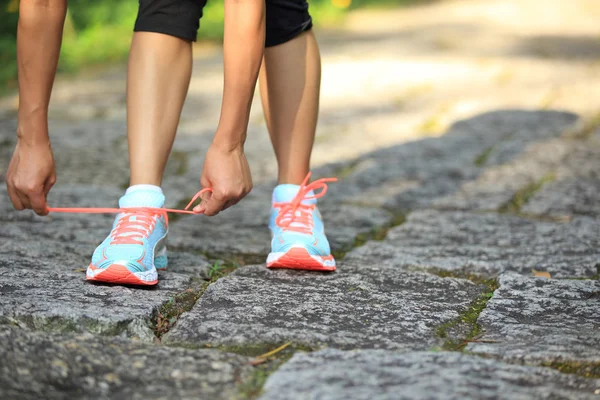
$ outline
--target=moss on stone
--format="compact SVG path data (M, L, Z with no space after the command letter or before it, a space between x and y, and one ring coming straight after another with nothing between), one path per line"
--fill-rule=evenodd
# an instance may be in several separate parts
M155 336L160 339L165 333L169 331L176 322L181 314L191 309L204 291L204 285L200 288L190 288L177 294L161 306L153 319Z
M291 344L275 354L267 358L260 364L254 365L251 374L238 385L238 398L243 399L254 399L261 395L263 386L269 376L292 357L297 351L310 352L316 350L309 347L298 344ZM251 344L240 346L221 346L217 348L222 351L229 352L251 357L258 357L280 347L280 344Z
M523 206L546 184L555 180L555 175L550 173L540 179L522 188L516 192L510 200L499 208L498 212L504 213L519 214Z
M272 366L269 365L265 366L258 366L253 369L250 375L243 383L239 384L238 389L238 399L255 399L262 394L263 390L262 389L266 381L270 374L274 372L278 367L273 368Z
M350 251L365 244L369 240L381 241L385 239L390 229L400 225L406 221L406 214L394 214L390 222L381 226L377 226L366 232L360 233L356 236L353 243L345 248L332 250L332 255L338 260L342 259Z
M197 280L194 286L183 291L170 298L167 302L162 305L153 318L153 323L155 336L160 339L164 334L170 330L177 321L180 315L188 311L192 308L208 287L212 283L232 272L239 267L239 264L226 261L216 261L209 270L208 276L209 280L199 283Z
M491 146L487 148L475 158L474 163L475 166L480 167L484 166L486 163L494 148L494 146Z
M473 274L466 274L458 272L437 270L427 270L429 272L444 278L452 278L467 279L479 285L485 286L483 292L470 304L466 310L460 313L458 317L440 326L436 330L436 335L445 341L442 346L443 350L460 351L470 342L482 334L482 328L477 321L482 311L486 308L488 301L492 298L495 291L499 286L498 281L493 278L488 278ZM449 331L458 331L465 332L463 337L458 340L450 338Z
M566 361L552 361L540 364L543 366L555 369L561 372L561 373L574 374L590 378L600 378L600 362L588 362Z

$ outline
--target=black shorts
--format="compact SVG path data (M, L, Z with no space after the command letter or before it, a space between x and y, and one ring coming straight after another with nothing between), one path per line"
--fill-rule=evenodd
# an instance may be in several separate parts
M208 0L139 0L139 10L134 31L142 31L163 33L194 42L196 39L203 8ZM266 0L266 34L265 47L273 46L287 42L303 32L312 28L312 20L308 12L308 4L306 0Z

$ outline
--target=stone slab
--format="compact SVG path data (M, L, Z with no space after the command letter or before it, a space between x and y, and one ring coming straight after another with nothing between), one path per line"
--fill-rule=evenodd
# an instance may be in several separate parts
M596 219L588 217L578 217L567 223L537 221L514 216L493 213L444 212L432 210L423 210L412 213L404 224L390 230L384 242L371 241L347 254L346 259L358 262L377 260L378 264L392 268L415 269L426 269L433 268L454 271L461 271L493 276L506 271L512 271L531 276L532 269L547 271L556 278L581 278L595 275L600 254L600 225Z
M499 210L512 201L515 195L523 189L542 183L553 178L556 170L573 147L570 141L559 139L550 140L533 143L522 149L521 154L504 164L487 166L476 179L466 181L454 192L445 197L441 197L432 202L431 206L440 209L485 211L494 211Z
M583 215L600 216L600 206L597 200L600 195L600 135L596 134L585 140L577 141L573 151L567 155L561 165L557 168L555 181L546 184L538 191L522 209L522 213L560 218L566 218L576 215Z
M375 266L341 264L338 273L326 274L280 270L269 270L262 266L243 267L209 287L189 313L184 313L175 326L163 339L166 343L197 346L210 345L241 346L255 344L275 344L289 341L312 348L324 346L349 348L427 349L441 345L443 340L437 337L435 328L458 317L485 288L463 279L440 278L434 275L379 268Z
M152 345L116 338L103 338L90 335L52 335L27 332L14 327L0 326L0 397L4 399L156 399L232 399L237 393L237 384L245 379L249 372L248 359L234 354L211 350L189 350Z
M582 378L575 375L567 375L548 368L516 366L454 352L439 353L425 352L414 352L402 353L377 350L364 350L347 352L331 349L308 354L299 353L267 379L261 400L321 399L385 400L418 399L507 399L597 399L600 380Z
M478 322L485 331L481 342L469 343L467 350L473 352L495 357L512 363L517 362L528 364L550 362L577 362L600 363L600 280L562 280L526 277L513 274L500 276L500 286L479 317Z
M497 210L509 202L518 191L551 176L573 149L575 142L560 137L576 124L578 118L575 114L550 111L533 112L504 110L483 115L457 123L448 133L457 132L469 138L479 135L492 135L495 141L488 141L486 146L472 161L478 168L477 176L462 182L453 192L449 192L444 196L438 196L428 203L432 206L441 209L477 210Z
M172 297L190 285L190 276L168 272L160 274L158 287L151 289L145 289L93 284L85 281L84 269L80 272L66 271L60 268L37 268L37 265L15 258L15 264L9 267L0 267L0 323L8 323L28 329L63 332L90 332L102 335L115 335L138 338L150 342L154 340L151 321L155 311Z
M40 267L46 266L64 271L86 268L94 250L110 232L115 216L110 214L70 214L52 213L45 217L38 217L32 210L15 211L6 196L6 188L0 185L0 199L8 201L0 201L0 266L9 267L23 263ZM71 207L117 207L117 200L122 194L122 189L89 185L59 185L52 190L49 197L50 206ZM205 277L208 269L212 263L203 255L189 252L169 250L169 271L184 273L192 276ZM188 218L199 218L192 216Z
M578 177L566 178L555 182L551 182L544 186L521 210L525 215L533 215L544 216L566 220L577 215L587 215L596 217L600 217L600 206L597 200L600 196L600 179L593 179Z
M569 146L557 138L577 121L577 116L570 113L547 111L534 112L513 110L502 110L484 114L458 122L440 137L423 139L371 152L336 168L343 177L337 188L333 188L330 195L346 202L357 202L369 205L382 205L399 213L405 213L411 210L430 207L433 203L442 208L470 209L480 207L489 208L493 199L495 204L492 209L510 199L518 189L544 175L550 167L555 167ZM538 148L550 151L551 158L545 152L535 157L535 170L527 163ZM497 174L501 174L505 187L499 185Z

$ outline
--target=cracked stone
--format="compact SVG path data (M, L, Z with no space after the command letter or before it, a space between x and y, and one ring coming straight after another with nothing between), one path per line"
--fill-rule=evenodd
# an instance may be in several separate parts
M521 210L524 214L546 216L562 219L567 219L574 215L588 215L596 217L600 217L600 206L597 200L600 196L600 180L594 179L578 178L562 179L556 182L551 182L543 187Z
M441 278L430 274L399 271L375 266L342 264L336 274L320 274L281 270L269 270L262 266L242 267L209 287L189 313L184 313L175 326L162 340L168 343L199 346L208 345L242 346L256 343L275 344L289 341L309 347L331 346L345 348L429 349L442 343L435 333L437 327L458 317L485 288L463 279Z
M265 187L256 189L236 206L225 211L213 218L186 218L176 222L168 241L178 249L193 250L222 257L241 256L246 263L255 263L264 262L270 250L271 237L268 228L269 214L271 198L270 190ZM389 213L380 209L337 204L324 197L319 208L322 213L329 241L333 250L345 250L352 246L358 234L368 232L377 227L391 223L393 216Z
M30 329L63 332L90 332L103 335L118 335L137 338L147 341L154 341L151 323L154 311L176 294L189 286L189 276L172 273L164 273L159 276L160 281L156 289L135 289L126 287L91 284L86 282L84 273L65 271L63 266L45 266L41 268L37 265L15 257L15 262L9 267L0 267L0 323L7 323Z
M470 343L467 348L468 351L498 358L513 363L537 364L556 361L563 362L600 362L600 280L561 280L525 277L512 274L507 274L500 277L500 286L479 317L478 322L483 328L486 334L480 339L491 343L480 342Z
M401 213L435 204L437 207L466 209L477 208L496 208L512 198L514 193L523 186L542 177L551 166L555 166L561 155L570 148L567 143L556 138L577 120L577 116L570 113L541 111L533 112L506 110L488 113L456 123L442 137L423 139L375 151L336 168L347 173L337 189L331 191L331 195L342 201L381 205ZM475 166L475 160L483 153L488 151L489 155L483 166ZM538 148L547 152L538 154L532 159L533 149ZM504 181L506 187L500 185Z
M577 278L590 277L597 273L600 243L600 226L594 218L578 217L567 223L536 221L513 216L493 213L488 214L459 212L443 212L431 210L424 210L411 213L404 224L390 230L385 240L381 242L371 241L347 254L346 259L355 262L366 262L370 260L378 260L379 265L407 269L437 269L467 272L485 275L497 275L508 270L529 275L533 269L551 272L553 277L564 278L573 277Z
M89 334L71 335L52 335L27 332L17 328L2 326L0 330L0 359L8 362L0 364L0 397L7 399L112 399L116 398L137 399L231 399L237 394L237 383L247 378L249 372L248 359L238 355L212 350L191 350L152 345L118 338L95 337Z
M545 185L538 191L522 209L522 213L562 218L569 217L575 215L585 215L600 216L600 206L597 200L600 195L600 165L597 161L600 157L600 137L595 136L588 140L576 143L576 150L569 154L557 169L556 180Z
M504 364L493 360L484 359L455 352L440 353L424 352L412 352L404 353L375 350L344 351L327 349L313 353L298 353L268 378L261 400L313 399L375 399L379 400L416 399L542 399L597 399L595 392L600 386L600 380L588 379L572 375L565 375L549 368L531 367Z
M208 278L208 271L214 262L207 259L204 255L172 250L168 250L168 273L184 274L188 276L206 279Z
M534 143L526 148L518 157L508 163L489 167L476 179L463 183L456 192L446 197L441 198L433 202L432 206L441 209L474 210L480 210L495 211L512 201L513 197L522 189L534 185L540 185L551 177L568 153L573 149L569 141L556 139L543 142Z

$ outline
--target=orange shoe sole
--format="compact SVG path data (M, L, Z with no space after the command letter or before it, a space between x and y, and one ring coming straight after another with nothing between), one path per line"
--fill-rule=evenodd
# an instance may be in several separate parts
M326 261L334 262L333 256L321 257L316 258L310 255L306 249L298 247L294 247L277 259L266 263L268 268L294 269L298 270L321 271L327 271L329 272L337 270L335 265L324 265Z
M112 264L97 274L92 276L88 275L85 278L90 281L110 283L124 285L152 286L158 284L158 279L147 281L142 280L123 265L116 264ZM97 270L93 266L89 265L92 270Z

